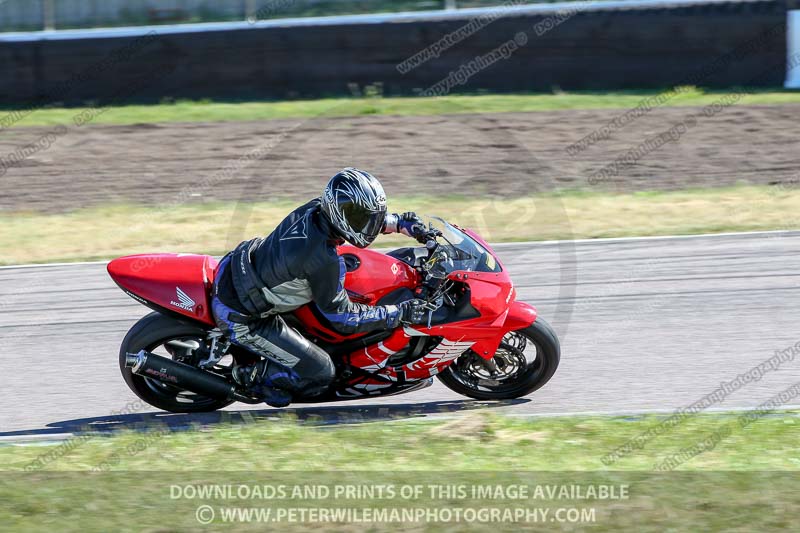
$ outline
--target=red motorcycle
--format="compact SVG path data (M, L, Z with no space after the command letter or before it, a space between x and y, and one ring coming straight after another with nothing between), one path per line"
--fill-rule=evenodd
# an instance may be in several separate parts
M338 249L347 267L345 287L353 301L373 305L392 304L415 296L427 301L428 323L345 337L335 332L311 303L285 316L286 321L331 355L337 370L336 380L324 395L311 398L295 397L295 402L326 402L365 398L410 392L430 386L435 375L450 389L475 399L488 400L519 398L539 389L552 377L560 361L560 344L554 332L532 306L515 300L515 292L509 275L488 244L472 231L435 219L429 224L432 237L425 246L403 248L384 253L344 245ZM233 366L252 364L258 356L227 341L215 325L210 309L211 292L217 261L206 255L157 254L122 257L109 263L107 271L120 288L131 297L156 311L140 319L127 334L120 349L119 364L126 383L141 399L158 408L175 412L214 411L237 401L256 404L263 400L237 385L232 377Z

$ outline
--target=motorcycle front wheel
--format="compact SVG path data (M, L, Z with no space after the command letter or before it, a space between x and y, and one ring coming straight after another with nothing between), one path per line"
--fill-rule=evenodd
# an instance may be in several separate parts
M528 395L546 384L554 374L560 362L560 345L557 337L551 326L540 317L530 326L520 330L509 332L502 340L492 360L487 361L472 351L468 351L451 365L437 375L438 379L454 392L480 400L501 400L518 398Z

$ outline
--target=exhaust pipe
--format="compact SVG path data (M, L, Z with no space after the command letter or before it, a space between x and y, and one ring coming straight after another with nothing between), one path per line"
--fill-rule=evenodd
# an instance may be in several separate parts
M241 399L242 395L235 393L235 385L227 381L222 377L164 357L142 350L136 354L126 353L125 367L130 368L134 374L152 379L206 396L222 400Z

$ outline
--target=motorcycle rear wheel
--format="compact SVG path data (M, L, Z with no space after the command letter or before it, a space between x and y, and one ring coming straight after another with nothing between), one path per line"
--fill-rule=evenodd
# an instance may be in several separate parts
M126 353L138 353L141 349L167 357L173 355L175 349L169 347L168 342L175 341L183 343L204 342L208 332L200 327L159 313L153 312L140 319L129 331L122 343L119 355L120 370L127 385L141 399L156 408L177 413L211 412L225 407L235 402L226 400L220 400L203 396L135 374L125 365Z
M505 336L493 358L496 367L493 371L478 355L471 351L464 354L453 364L437 375L437 378L449 388L457 393L480 400L499 400L521 398L544 386L553 376L560 362L560 345L557 337L551 326L540 317L530 327L511 332Z

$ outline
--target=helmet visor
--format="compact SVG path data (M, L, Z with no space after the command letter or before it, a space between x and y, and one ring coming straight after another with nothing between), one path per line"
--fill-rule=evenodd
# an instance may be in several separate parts
M354 232L360 233L369 238L374 239L380 232L384 224L386 212L385 210L373 211L354 203L348 203L342 207L342 211L348 224Z

